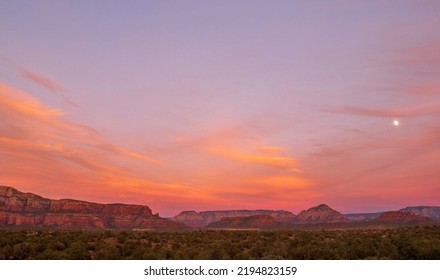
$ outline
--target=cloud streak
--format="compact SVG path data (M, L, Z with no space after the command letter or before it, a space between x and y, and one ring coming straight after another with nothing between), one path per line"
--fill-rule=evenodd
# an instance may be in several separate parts
M61 85L60 83L49 77L40 73L36 72L16 63L8 58L0 54L0 60L13 67L21 77L43 88L59 97L65 103L69 105L75 107L79 106L65 95L68 91L65 86Z
M26 79L34 82L45 88L50 91L56 93L62 93L66 91L65 87L62 86L56 82L52 79L37 73L21 66L18 66L18 69L21 76Z
M208 152L225 158L239 162L248 163L286 170L299 172L300 171L297 166L297 163L295 159L290 157L269 155L264 153L252 153L239 150L235 149L220 147L208 147Z

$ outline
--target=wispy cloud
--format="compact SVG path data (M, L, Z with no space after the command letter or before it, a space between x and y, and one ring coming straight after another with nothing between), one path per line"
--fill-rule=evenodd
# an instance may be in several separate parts
M77 107L79 106L65 95L68 91L65 86L61 85L60 83L54 80L54 79L23 66L16 63L10 59L0 54L0 61L2 61L14 68L22 78L32 82L37 85L41 87L58 96L62 101L71 106Z
M123 148L107 143L100 143L102 144L95 145L93 146L99 149L114 153L125 157L130 157L130 158L142 160L149 163L157 165L162 164L160 161L140 154L135 152L129 151Z
M66 91L66 89L62 86L50 78L37 73L21 66L18 66L18 69L21 76L26 79L34 82L40 85L50 91L56 93L62 93Z
M110 143L106 140L95 130L86 126L73 123L65 119L61 111L46 107L33 97L23 92L14 89L0 82L0 117L2 121L0 128L0 152L18 159L23 159L22 165L35 165L35 161L45 161L54 163L54 171L67 165L73 165L97 174L104 177L110 177L126 175L130 173L123 167L118 165L118 158L134 159L152 165L158 165L159 161L144 155L131 151ZM46 168L36 164L35 168Z

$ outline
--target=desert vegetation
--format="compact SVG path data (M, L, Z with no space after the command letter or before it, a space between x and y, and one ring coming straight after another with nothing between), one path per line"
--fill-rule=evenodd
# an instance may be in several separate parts
M321 259L440 259L440 226L427 226L386 229L326 230L245 231L201 230L178 232L132 231L74 231L22 230L0 229L0 259L160 259L304 259L308 260Z

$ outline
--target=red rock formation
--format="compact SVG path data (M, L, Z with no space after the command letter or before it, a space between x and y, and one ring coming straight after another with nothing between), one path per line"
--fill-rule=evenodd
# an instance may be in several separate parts
M47 199L31 193L23 193L10 187L0 186L0 226L48 226L58 228L94 228L161 229L182 229L186 227L183 224L153 215L151 210L148 206L119 204L101 204L68 199L56 200Z
M253 216L227 217L224 217L218 221L210 224L206 227L213 228L218 228L229 229L227 228L236 229L234 228L243 229L255 229L268 227L277 224L277 223L274 217L269 215L255 215Z
M205 211L198 213L194 211L184 211L172 218L172 220L182 222L189 226L194 227L202 227L212 223L220 220L226 217L243 217L259 215L269 215L275 218L276 222L285 222L289 223L293 221L295 215L290 212L281 210L276 211L272 210L220 210L218 211Z
M389 212L385 212L377 218L372 220L372 222L381 223L402 223L421 222L430 222L434 220L430 218L417 215L411 212L395 211L387 211Z
M348 222L349 220L344 215L324 204L320 205L300 212L295 218L295 223L305 224L328 223L333 223Z

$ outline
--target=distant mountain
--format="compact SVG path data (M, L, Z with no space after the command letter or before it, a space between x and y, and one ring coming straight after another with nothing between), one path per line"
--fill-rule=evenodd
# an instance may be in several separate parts
M398 210L404 212L409 212L422 216L428 217L435 220L439 220L440 222L440 207L436 206L417 206L413 207L408 207Z
M212 223L206 226L208 228L212 228L233 229L257 229L266 228L273 225L277 225L277 222L273 216L267 215L255 215L251 216L228 217L224 217L218 221Z
M83 229L97 228L126 229L171 229L175 230L187 228L184 224L162 218L157 215L153 215L151 210L148 206L120 204L101 204L69 199L53 200L49 199L30 193L23 193L11 187L0 186L0 226L41 227Z
M385 212L378 217L372 220L371 222L374 223L418 223L431 222L435 222L433 219L415 214L411 212L395 211L387 211L389 212Z
M371 220L376 218L380 216L384 212L377 212L375 213L360 213L348 214L344 214L345 217L352 221L362 221Z
M184 223L189 226L194 227L202 227L215 222L219 221L223 218L228 217L243 217L259 215L267 215L271 216L278 222L283 222L290 223L294 221L295 215L291 212L280 210L220 210L216 211L205 211L201 212L189 211L184 211L172 218L172 220Z
M325 204L322 204L315 207L309 208L311 209L301 211L295 218L294 221L296 223L305 224L328 223L334 223L349 222L349 219L339 212L334 210Z

